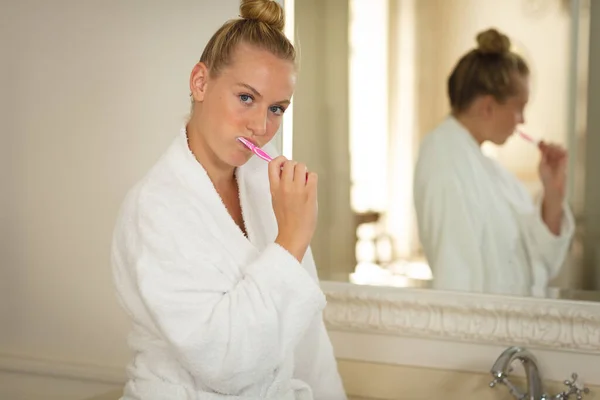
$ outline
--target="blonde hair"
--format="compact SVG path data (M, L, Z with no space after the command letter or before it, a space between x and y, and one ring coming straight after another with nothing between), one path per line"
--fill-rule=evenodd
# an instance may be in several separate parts
M460 113L466 110L476 97L483 95L491 95L499 102L504 102L509 97L516 94L515 73L520 76L529 76L529 67L523 58L510 50L511 44L507 36L492 28L479 33L476 38L478 46L463 56L457 63L448 80L448 93L453 113Z
M284 9L276 1L268 0L241 0L240 7L240 18L227 21L211 38L205 48L200 59L209 69L211 76L215 76L225 67L231 63L231 58L237 46L243 43L268 51L278 57L295 63L296 57L296 52L292 43L288 40L283 31L285 23Z

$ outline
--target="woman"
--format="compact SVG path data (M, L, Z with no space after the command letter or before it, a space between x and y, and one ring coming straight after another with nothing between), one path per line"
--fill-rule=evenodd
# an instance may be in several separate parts
M510 40L493 28L477 35L478 47L470 51L459 60L447 83L452 114L425 137L421 145L414 177L414 196L420 239L433 273L433 287L441 289L521 295L545 296L548 281L559 272L568 251L574 228L573 217L565 202L567 154L561 147L543 142L538 146L541 154L539 173L544 190L541 200L534 204L523 185L503 167L483 154L480 148L486 140L501 146L514 133L517 125L524 123L524 109L528 101L529 85L529 68L520 56L510 51Z
M241 1L241 18L227 22L213 35L190 77L192 112L188 123L154 167L128 194L117 222L113 247L113 268L118 295L134 326L129 342L134 352L123 400L190 399L346 399L322 317L325 299L320 289L309 245L315 229L317 213L317 176L307 171L305 165L278 157L268 164L248 151L237 139L242 136L272 154L275 150L268 145L278 129L295 87L295 49L283 34L284 18L281 6L272 1Z

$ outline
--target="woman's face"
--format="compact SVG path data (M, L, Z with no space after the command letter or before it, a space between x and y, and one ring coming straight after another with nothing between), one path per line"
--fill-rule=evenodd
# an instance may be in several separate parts
M236 167L243 165L253 154L236 139L241 136L261 147L271 140L281 125L283 113L290 104L296 81L296 71L293 62L281 59L269 52L246 44L240 44L233 54L230 64L226 66L215 76L206 75L196 91L192 88L195 103L194 116L198 118L200 133L207 147L220 162ZM192 74L192 86L194 86L194 78L197 67L203 68L199 63Z
M515 95L511 96L504 102L500 103L494 100L491 105L487 120L489 122L486 134L486 139L497 145L504 144L509 137L514 133L518 125L525 123L524 110L529 98L529 81L527 77L515 75L514 77L517 90Z

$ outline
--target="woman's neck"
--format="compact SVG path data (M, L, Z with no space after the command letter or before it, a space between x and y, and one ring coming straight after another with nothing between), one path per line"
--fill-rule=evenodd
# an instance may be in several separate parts
M478 118L466 112L461 114L452 113L452 115L470 134L477 142L480 146L486 141L485 136L482 131Z
M192 119L188 123L186 127L188 146L193 155L206 171L213 184L218 189L224 187L228 187L235 182L235 168L225 163L219 159L215 152L210 149L206 142L199 126Z

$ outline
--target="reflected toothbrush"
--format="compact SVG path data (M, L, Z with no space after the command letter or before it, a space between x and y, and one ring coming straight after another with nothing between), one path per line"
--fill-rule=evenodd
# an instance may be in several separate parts
M540 142L540 140L534 138L523 132L523 131L518 130L516 131L519 136L530 143L536 146L536 147L539 146Z

